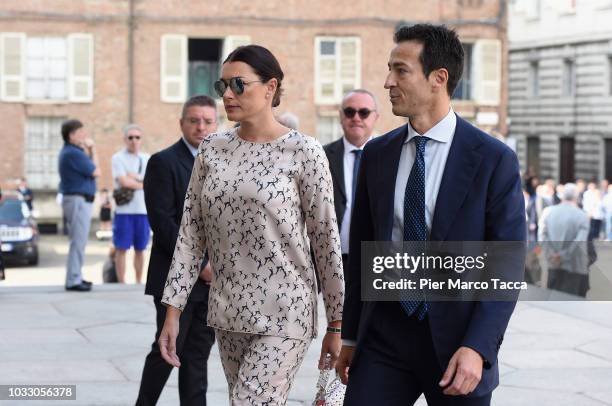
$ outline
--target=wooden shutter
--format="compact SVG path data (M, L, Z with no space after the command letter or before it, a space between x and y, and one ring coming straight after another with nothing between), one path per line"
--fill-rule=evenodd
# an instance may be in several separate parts
M474 99L478 104L496 106L500 105L502 65L501 62L501 41L493 39L489 40L480 40L475 43L473 53L473 67Z
M77 33L68 35L68 94L70 102L85 103L93 101L93 42L93 36L90 34Z
M24 97L25 81L25 34L21 33L0 33L0 99L8 102L23 101Z
M334 104L336 93L337 68L338 64L337 61L338 47L339 45L335 38L321 37L315 38L315 100L317 104Z
M340 64L339 81L341 84L341 88L337 90L339 93L336 100L340 101L344 94L353 89L361 87L361 55L360 38L353 37L351 38L343 38L340 42L340 56L339 54Z
M188 61L187 38L185 35L168 34L161 36L161 62L160 85L161 101L171 103L184 103L187 93L187 65Z
M240 46L249 45L251 42L250 36L242 35L239 36L235 35L225 37L223 45L223 52L222 57L220 62L222 63L233 50Z

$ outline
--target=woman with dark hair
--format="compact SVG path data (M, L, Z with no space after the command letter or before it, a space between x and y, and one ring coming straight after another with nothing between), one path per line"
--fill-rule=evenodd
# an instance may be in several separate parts
M180 231L162 301L169 306L159 344L164 357L171 365L181 365L175 351L179 317L198 274L203 252L208 251L214 274L210 291L208 324L215 329L232 405L284 405L296 373L317 330L317 290L314 261L318 270L326 309L328 327L323 342L319 364L320 369L328 353L334 365L341 347L340 333L344 288L339 237L333 204L333 188L327 160L319 141L281 125L274 119L273 108L280 104L283 73L277 60L265 47L251 45L237 48L224 61L221 78L214 87L223 100L228 119L240 123L239 127L210 135L200 146L187 192Z

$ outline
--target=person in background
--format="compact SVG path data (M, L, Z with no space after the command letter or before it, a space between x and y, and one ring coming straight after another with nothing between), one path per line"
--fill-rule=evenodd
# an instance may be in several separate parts
M74 118L63 122L61 129L61 134L64 141L64 145L59 155L60 190L62 194L62 206L64 215L66 219L66 227L70 241L70 245L67 260L66 280L65 287L67 291L77 291L81 292L90 291L93 283L82 279L82 269L86 245L88 240L92 214L92 206L96 191L96 179L101 173L93 140L88 138L82 123Z
M599 239L604 215L603 210L601 194L600 190L595 182L590 182L587 186L587 190L584 192L582 201L583 207L582 207L590 219L590 226L588 239L589 241Z
M330 165L334 190L334 206L340 232L343 268L345 272L348 265L350 222L355 190L362 152L366 144L372 137L373 130L379 116L377 109L377 103L373 94L365 89L355 89L347 93L343 98L339 113L340 121L343 131L343 138L323 146Z
M589 256L587 242L589 231L589 219L586 213L577 207L578 191L576 184L568 183L564 188L562 200L560 204L546 208L539 222L539 233L538 237L548 264L548 288L584 297L589 289L589 278L588 274Z
M583 197L586 190L586 182L582 179L577 179L575 183L577 190L578 197L577 198L577 204L579 208L583 208Z
M608 185L607 192L602 201L602 205L605 216L606 222L606 230L605 237L606 241L612 241L612 185Z
M111 224L112 216L112 205L110 195L108 189L105 188L101 190L100 197L101 200L100 205L100 212L99 216L100 226L99 232L97 235L99 239L104 239L109 238L112 234L112 222Z
M298 116L290 112L284 112L277 117L277 121L282 125L288 128L295 129L293 130L298 130L299 125L299 121Z
M150 154L140 152L143 135L142 129L137 124L129 124L124 128L123 137L125 148L112 155L112 172L115 189L123 188L133 190L133 197L129 201L121 204L116 199L115 217L113 221L113 245L117 248L116 259L117 274L119 283L125 283L126 263L126 252L134 246L134 266L136 283L142 283L142 279L144 263L144 253L150 238L150 228L147 216L143 186L143 181Z
M27 181L25 177L23 177L18 180L18 192L21 194L29 209L31 212L33 209L33 193L31 189L29 187Z

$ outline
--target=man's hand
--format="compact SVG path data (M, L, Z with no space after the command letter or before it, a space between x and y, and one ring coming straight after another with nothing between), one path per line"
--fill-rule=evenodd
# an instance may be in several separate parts
M212 280L212 269L210 264L210 260L206 265L201 271L198 277L208 285L210 285Z
M352 360L355 347L351 346L343 345L339 356L336 365L336 370L339 375L341 379L342 383L346 385L348 383L348 379L349 371Z
M476 387L480 381L482 376L483 363L483 359L479 353L472 349L467 347L460 347L452 357L439 385L444 388L443 393L447 395L466 395L472 392Z

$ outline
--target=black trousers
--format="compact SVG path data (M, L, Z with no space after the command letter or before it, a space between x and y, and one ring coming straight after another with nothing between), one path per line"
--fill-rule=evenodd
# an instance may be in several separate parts
M206 406L207 377L207 363L210 351L214 343L214 330L206 325L207 309L207 301L189 301L180 317L179 324L179 335L177 339L177 354L181 362L178 379L178 387L181 406ZM154 298L157 316L156 317L157 330L151 351L146 357L136 406L155 405L171 372L173 367L163 360L157 341L162 330L166 314L166 307L161 303L160 298Z
M417 317L408 317L397 302L378 302L374 311L367 334L364 338L358 358L349 371L349 379L344 406L402 406L413 405L423 393L429 406L489 406L492 394L477 398L444 395L438 384L444 372L438 361L434 351L428 320L418 321Z

